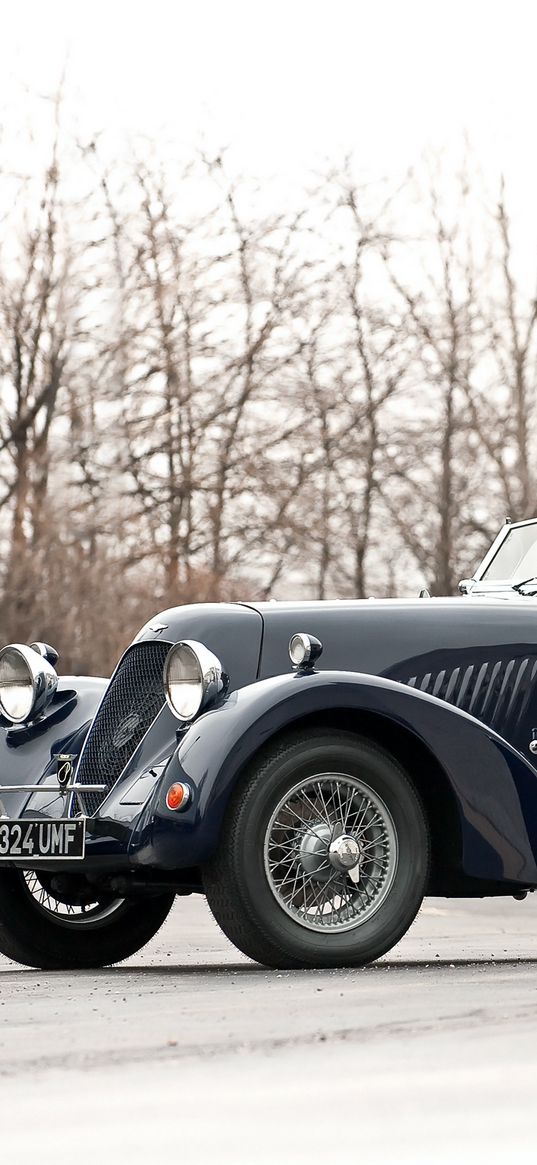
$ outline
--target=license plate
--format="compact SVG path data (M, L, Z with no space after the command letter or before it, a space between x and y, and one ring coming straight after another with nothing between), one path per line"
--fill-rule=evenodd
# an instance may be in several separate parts
M84 857L85 849L85 818L71 820L22 820L0 821L0 860L29 859L80 859Z

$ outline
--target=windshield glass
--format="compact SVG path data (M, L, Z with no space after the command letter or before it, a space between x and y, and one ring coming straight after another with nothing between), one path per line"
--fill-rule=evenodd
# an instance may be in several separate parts
M537 577L537 522L510 530L491 563L483 574L482 579L488 581L507 581L518 582L531 578Z

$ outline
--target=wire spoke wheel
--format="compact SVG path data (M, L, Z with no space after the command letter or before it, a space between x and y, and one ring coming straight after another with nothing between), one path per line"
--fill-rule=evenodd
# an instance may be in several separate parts
M248 957L272 967L289 968L363 966L386 953L404 936L419 910L429 879L430 843L427 818L412 782L397 760L371 740L343 729L309 726L275 739L259 756L254 756L228 806L218 850L203 871L203 882L211 911L229 939Z
M358 778L343 773L324 773L299 782L286 793L273 812L266 831L264 851L265 870L270 888L280 907L303 927L322 933L344 932L360 926L376 912L388 895L397 871L398 849L396 830L389 810L379 794Z
M63 926L80 926L98 923L107 919L124 904L124 899L114 899L110 896L103 898L91 895L74 895L70 898L53 890L50 879L31 870L22 870L25 890L35 906L53 921Z

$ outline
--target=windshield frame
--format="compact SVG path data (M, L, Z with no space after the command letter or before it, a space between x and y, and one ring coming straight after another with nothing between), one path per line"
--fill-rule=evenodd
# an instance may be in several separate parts
M537 517L513 523L508 521L504 523L473 576L475 582L482 581L484 586L494 589L505 587L513 588L515 584L522 582L524 578L511 577L492 580L483 577L489 569L506 539L513 530L533 525L537 527Z

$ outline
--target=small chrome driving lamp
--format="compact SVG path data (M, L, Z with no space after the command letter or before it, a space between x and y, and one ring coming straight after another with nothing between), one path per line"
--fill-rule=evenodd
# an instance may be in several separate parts
M323 648L321 641L314 636L304 633L295 633L291 638L289 642L289 656L294 669L298 671L306 671L312 669L315 662L321 655Z

